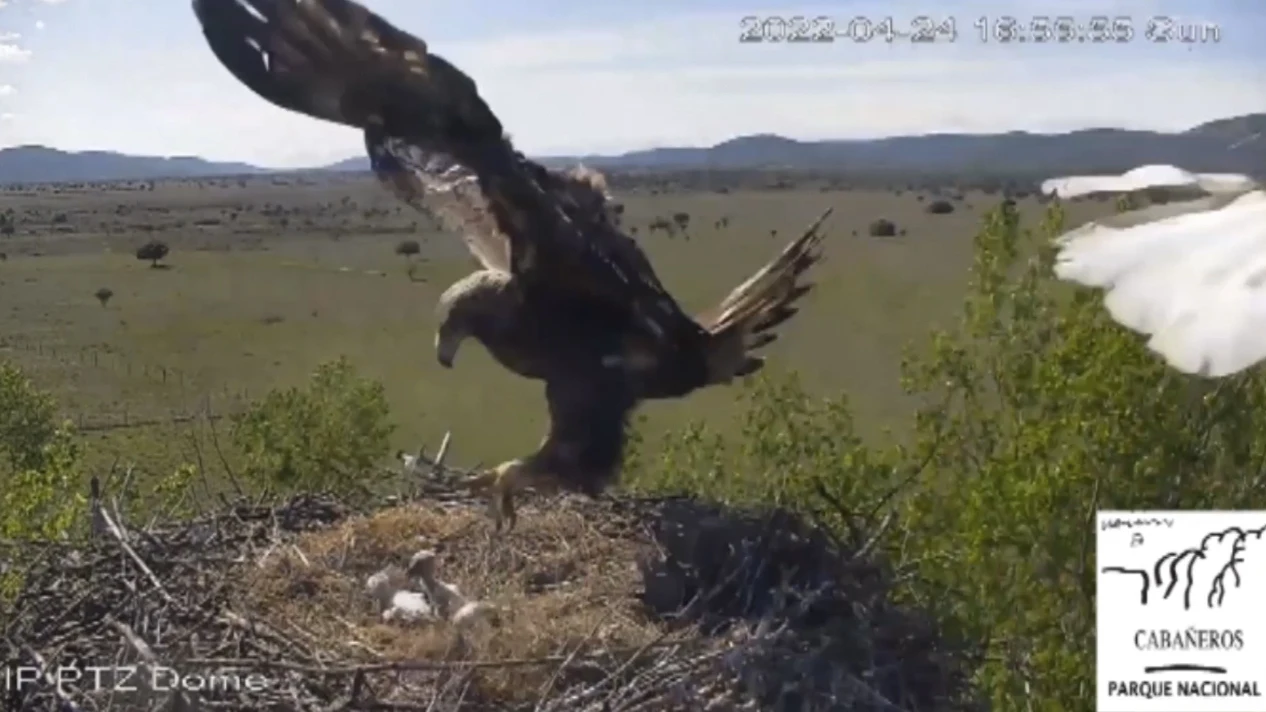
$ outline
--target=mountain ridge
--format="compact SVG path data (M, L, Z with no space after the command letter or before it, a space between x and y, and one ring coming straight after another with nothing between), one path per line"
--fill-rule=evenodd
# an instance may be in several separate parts
M866 139L799 140L769 133L738 136L708 147L662 147L609 155L548 156L538 159L550 166L580 162L607 170L805 169L822 171L943 173L1060 174L1125 170L1146 163L1170 163L1193 171L1259 173L1266 164L1266 140L1246 140L1266 131L1266 112L1209 121L1181 132L1172 133L1112 128L1093 128L1056 134L1017 131L989 134L939 133ZM30 145L0 149L0 183L77 182L187 178L321 171L368 171L368 160L358 155L332 164L304 169L273 169L240 162L217 162L194 156L144 156L105 151L70 152L44 146Z

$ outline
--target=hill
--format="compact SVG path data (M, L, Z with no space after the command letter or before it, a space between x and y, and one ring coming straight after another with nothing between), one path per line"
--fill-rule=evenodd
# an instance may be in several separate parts
M259 173L267 170L242 163L219 163L192 156L161 157L128 155L107 151L69 152L38 145L25 145L0 150L0 183L53 182L83 182L113 180L136 180L171 177L193 177Z
M549 163L582 161L597 167L619 170L739 169L772 168L877 172L1023 174L1043 175L1122 170L1148 163L1167 163L1198 171L1255 173L1266 161L1266 140L1244 143L1231 150L1230 146L1266 129L1266 114L1253 114L1208 122L1179 133L1100 128L1060 134L1038 134L1018 131L999 134L935 134L864 140L803 141L770 134L737 137L710 147L666 147L614 155L559 156L542 159ZM22 146L0 150L0 183L85 181L252 174L271 170L242 163L217 163L194 157L133 156L104 151L68 152L41 146ZM318 169L343 172L369 170L364 157L352 157Z

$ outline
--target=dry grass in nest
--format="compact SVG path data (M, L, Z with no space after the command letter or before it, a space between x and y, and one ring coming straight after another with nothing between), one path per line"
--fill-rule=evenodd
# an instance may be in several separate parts
M735 510L686 498L564 499L527 513L514 533L493 538L478 500L394 506L358 517L330 496L299 495L279 504L241 504L201 519L141 530L120 523L90 542L34 542L23 549L21 592L0 610L10 623L0 641L0 665L41 665L101 660L157 662L182 671L267 673L267 689L191 693L149 690L153 710L181 705L222 709L386 709L424 711L650 712L711 709L960 711L974 708L969 682L982 650L944 635L928 613L893 604L891 571L788 512ZM438 550L441 577L464 586L468 594L507 608L503 626L463 635L447 627L401 628L383 626L362 588L365 577L389 563L399 565L422 544ZM11 691L6 709L138 709L143 706L91 688L71 690L48 685ZM655 615L676 631L664 639Z
M241 577L241 595L247 608L279 629L309 640L315 649L338 649L348 657L377 662L404 660L454 661L461 660L500 661L558 658L578 650L585 655L636 649L662 636L663 626L648 616L636 595L643 583L636 562L653 547L646 537L625 531L604 530L581 503L567 498L543 508L526 508L512 533L496 535L483 511L420 502L353 517L328 530L310 532L265 554L261 564L249 567ZM363 590L366 578L390 563L405 567L410 556L421 547L438 552L438 578L458 586L465 596L492 603L503 611L498 627L480 626L461 637L449 623L409 626L381 623L376 606ZM474 683L480 693L509 702L535 698L558 669L556 663L482 668Z

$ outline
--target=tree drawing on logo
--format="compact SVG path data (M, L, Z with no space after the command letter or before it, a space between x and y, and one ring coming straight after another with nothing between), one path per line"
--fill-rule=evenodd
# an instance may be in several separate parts
M1183 610L1192 610L1193 599L1208 608L1222 607L1229 589L1239 589L1243 583L1239 565L1245 564L1245 551L1253 544L1260 545L1266 537L1266 525L1256 529L1245 529L1234 527L1206 534L1198 546L1163 554L1143 567L1103 566L1101 572L1135 577L1140 583L1140 604L1145 606L1154 600L1153 595L1159 593L1159 600L1172 600L1176 596L1181 596ZM1266 567L1266 559L1258 563ZM1131 549L1137 545L1132 538Z

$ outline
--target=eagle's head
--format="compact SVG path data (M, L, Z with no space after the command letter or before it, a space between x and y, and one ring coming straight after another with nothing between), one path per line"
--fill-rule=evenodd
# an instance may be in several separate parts
M436 311L438 327L435 339L436 356L439 363L446 368L451 368L462 341L469 336L483 340L491 337L513 317L513 310L520 298L509 273L491 270L483 270L469 275L450 286L439 298Z

